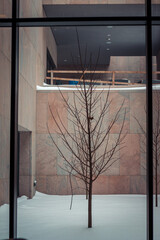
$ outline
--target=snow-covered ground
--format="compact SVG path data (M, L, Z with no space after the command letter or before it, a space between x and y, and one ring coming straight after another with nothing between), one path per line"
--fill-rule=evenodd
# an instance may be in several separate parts
M27 238L29 240L146 240L146 197L143 195L99 195L93 196L93 229L87 229L87 201L84 196L74 196L72 210L69 209L71 196L55 196L42 194L37 192L33 199L29 200L25 197L18 198L18 236ZM7 224L7 217L8 205L0 206L0 239L6 238L6 232L8 231ZM160 207L154 208L155 240L160 240Z

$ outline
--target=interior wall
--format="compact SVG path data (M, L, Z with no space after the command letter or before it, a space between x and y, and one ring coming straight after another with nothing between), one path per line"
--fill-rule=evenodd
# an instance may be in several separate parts
M143 56L111 56L110 58L110 62L109 66L107 70L110 71L132 71L145 72L146 70L146 66L145 61L146 63L146 58ZM117 79L121 79L125 78L129 80L131 81L129 82L137 82L141 80L145 80L146 77L145 74L141 74L137 73L138 74L133 73L129 74L128 73L122 74L119 73L115 75L116 80Z
M146 175L144 167L145 163L145 156L141 150L144 135L140 127L135 119L136 116L145 128L145 101L146 96L144 91L120 91L111 91L110 96L113 100L110 109L110 116L115 113L121 102L125 98L125 104L122 110L123 112L125 107L127 112L124 127L123 134L126 134L125 141L125 147L118 151L119 160L104 174L100 176L94 184L93 189L93 194L144 194L146 190ZM52 136L58 145L62 147L63 145L59 138L59 132L51 116L50 111L48 106L50 105L54 115L58 120L57 110L65 126L69 131L72 131L72 125L68 120L67 111L64 107L64 104L58 92L45 90L47 91L37 91L37 125L36 158L36 168L37 190L44 193L51 194L70 194L69 176L66 172L62 170L60 166L63 166L63 159L60 157L56 148L52 142L47 127L48 124ZM84 193L84 190L80 189L81 183L74 178L73 179L74 194L80 194ZM111 139L114 140L118 133L122 119L117 122L111 132ZM72 92L70 91L63 91L65 98L71 98ZM69 154L66 151L65 154Z

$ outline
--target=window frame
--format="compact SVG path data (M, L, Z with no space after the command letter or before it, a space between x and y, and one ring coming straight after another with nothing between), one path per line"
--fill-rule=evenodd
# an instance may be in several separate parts
M147 240L153 240L153 164L152 141L152 72L152 25L160 24L160 16L156 17L152 16L152 5L151 0L146 0L145 3L146 12L146 16L138 17L96 17L80 18L76 17L64 18L19 18L19 0L12 0L12 18L6 19L0 19L0 27L11 27L12 31L12 41L11 74L11 106L10 113L11 111L10 136L10 214L10 223L9 238L17 238L17 168L18 162L17 158L18 150L17 152L18 146L18 86L19 78L18 80L19 62L19 27L37 27L60 26L96 26L119 25L124 26L128 25L133 26L131 25L137 26L141 25L145 26L146 32L146 72L147 70L146 79L147 77L146 86L146 100L147 134L147 142L146 146L147 156Z

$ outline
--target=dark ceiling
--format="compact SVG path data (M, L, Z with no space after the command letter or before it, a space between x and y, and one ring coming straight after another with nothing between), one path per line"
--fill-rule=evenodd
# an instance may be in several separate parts
M99 65L105 65L109 64L110 56L145 56L145 26L92 26L88 27L84 26L76 27L52 27L52 31L56 41L58 48L58 65L72 65L73 63L77 66L80 62L80 54L81 53L83 59L85 58L85 54L87 51L87 61L88 63L92 57L92 65L97 61L98 52L100 51L98 62ZM119 5L113 4L115 5L48 5L44 6L45 12L48 17L53 17L90 16L102 16L107 14L107 16L120 15L125 15L125 13L130 16L138 15L139 16L144 14L144 5L138 5L134 4L126 5ZM160 27L156 25L153 29L153 55L157 55L160 47ZM80 52L78 48L78 37L80 44Z

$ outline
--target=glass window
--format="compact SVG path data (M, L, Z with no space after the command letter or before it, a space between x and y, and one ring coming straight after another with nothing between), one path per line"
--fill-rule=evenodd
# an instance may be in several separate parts
M79 239L86 238L91 240L95 236L107 236L111 240L123 235L123 239L129 239L146 240L145 226L146 206L146 174L145 135L146 114L145 109L146 96L145 91L146 76L145 59L145 26L96 26L90 27L80 26L78 27L27 28L20 28L20 76L19 109L19 124L23 128L20 134L19 185L18 216L18 236L22 236L28 239L72 239L73 231ZM88 225L87 206L88 186L85 181L85 177L89 178L88 173L84 172L84 178L79 175L79 171L83 172L85 166L84 162L78 163L74 155L81 154L78 156L85 157L86 143L82 144L85 136L78 131L78 127L75 123L77 113L85 128L84 110L83 99L83 79L86 83L86 88L89 89L91 80L95 83L93 97L96 106L93 110L91 116L92 121L91 126L93 127L102 111L104 105L108 106L105 112L98 136L98 132L92 133L92 147L96 143L95 135L98 143L114 119L115 121L103 143L94 154L94 160L97 164L94 168L94 177L98 176L93 185L93 225L94 231L85 231ZM46 57L48 48L56 68L48 73L53 75L51 85L46 84ZM108 153L105 163L110 155L109 151L115 147L114 157L110 159L101 175L98 171L99 167L104 165L100 154L105 151L106 145ZM76 116L69 111L69 105L76 111ZM70 207L72 194L74 194L71 211ZM81 140L77 146L75 140L80 137ZM118 141L123 138L123 144ZM109 99L107 95L110 87ZM65 105L67 99L68 109ZM67 159L72 165L68 165ZM67 141L63 141L65 136ZM27 201L27 197L32 198Z

